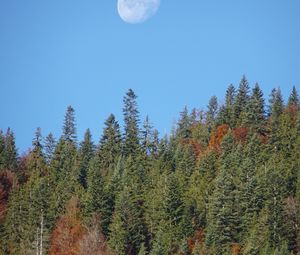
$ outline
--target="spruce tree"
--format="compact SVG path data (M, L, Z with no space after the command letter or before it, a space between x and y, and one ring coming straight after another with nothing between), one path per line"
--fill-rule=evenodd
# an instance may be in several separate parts
M119 158L121 154L122 147L121 140L120 126L119 126L118 122L113 114L111 114L105 122L105 126L103 132L103 134L100 141L99 148L99 153L100 157L101 157L103 170L108 171L109 171L115 167Z
M289 97L288 102L288 106L292 106L297 107L299 106L299 96L297 90L295 86L293 86L292 91Z
M141 142L142 148L145 154L149 156L155 154L156 150L157 152L158 142L159 144L158 137L158 131L153 129L153 127L151 123L150 122L148 115L147 115L145 120L143 124L143 128L141 132Z
M123 112L124 116L125 131L124 136L123 154L126 156L132 155L132 156L136 154L139 150L140 145L139 142L139 124L140 120L139 117L139 113L137 105L137 97L132 89L129 89L125 96L123 100L124 104Z
M269 114L271 117L272 122L276 124L278 122L279 118L279 117L283 111L284 107L284 103L283 98L281 92L282 91L278 88L279 89L273 89L269 100Z
M212 96L207 107L208 108L207 113L207 120L206 120L209 131L210 131L214 128L216 119L217 118L218 108L218 103L217 98L216 96Z
M269 242L272 247L277 247L281 245L284 240L285 242L286 235L286 231L284 221L284 208L285 184L284 180L280 172L281 168L276 159L271 159L268 163L266 175L266 190L267 200L266 202L268 219L269 237Z
M108 210L110 209L108 203L108 198L105 189L105 184L104 179L102 175L101 168L101 160L98 154L91 161L89 165L87 180L87 191L86 212L90 215L97 214L101 220L101 226L105 235L108 231L108 225L110 224L112 212Z
M118 254L137 254L142 244L145 240L146 236L142 215L141 205L142 203L137 193L138 191L133 189L133 187L125 186L121 192L116 199L116 203L114 215L110 227L110 238L109 242L112 249Z
M79 168L79 181L81 185L85 188L87 188L87 172L90 161L92 159L94 152L94 145L92 141L92 137L91 133L89 129L87 129L84 136L84 140L80 143L79 154L78 152Z
M236 99L234 105L234 112L236 120L236 122L238 125L241 121L243 117L243 114L245 114L247 110L247 106L250 98L249 95L249 84L247 80L245 75L244 74L241 81L237 92Z
M256 83L254 88L253 88L251 96L249 100L248 108L246 118L246 124L261 134L264 130L265 120L265 116L263 92L261 90L258 84Z
M218 117L218 124L226 124L230 126L233 126L235 122L234 107L235 103L236 95L235 87L231 84L230 84L226 91L225 101L225 105L221 106Z
M64 120L63 130L63 134L62 136L63 140L67 141L68 142L76 143L77 136L76 133L75 115L75 111L73 107L72 106L68 106L66 112Z
M5 138L3 134L2 130L0 130L0 170L4 170L5 166Z
M180 118L178 122L178 127L176 132L179 138L183 139L190 138L191 136L191 120L188 111L187 107L185 106L183 110L180 114Z
M236 98L234 105L234 110L235 120L238 126L239 125L240 125L245 117L245 115L247 112L247 108L249 101L249 84L245 76L246 75L244 75L241 80L237 93Z
M216 187L210 205L210 209L208 219L208 226L206 240L208 246L216 249L216 254L225 254L228 248L233 244L239 241L238 235L240 228L239 209L238 205L239 201L237 186L235 178L235 172L236 172L234 163L237 159L233 152L233 148L234 144L232 135L228 134L224 139L222 146L221 170L216 180Z
M54 137L52 133L49 133L45 139L44 150L45 157L47 164L50 164L51 161L55 150L56 144L55 138Z
M13 132L9 127L5 136L5 146L4 161L4 165L5 169L15 171L17 170L17 160L18 156L16 147L15 142L15 137Z

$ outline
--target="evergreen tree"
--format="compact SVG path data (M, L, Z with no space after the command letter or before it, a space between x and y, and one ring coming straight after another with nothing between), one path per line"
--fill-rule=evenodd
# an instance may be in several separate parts
M237 125L241 124L243 119L245 118L245 114L247 113L247 108L249 101L249 84L245 76L243 76L240 83L237 93L236 98L234 105L234 112Z
M269 109L269 114L271 117L272 122L276 123L279 119L279 117L283 111L284 107L284 103L282 95L280 89L273 89L269 101L270 107L269 105L270 111Z
M52 191L50 199L50 207L49 212L51 219L52 224L64 209L66 204L74 194L76 192L80 193L79 183L78 181L79 177L76 165L77 151L74 143L70 142L60 139L56 147L51 163L49 167L49 186L51 187Z
M264 106L264 102L263 93L260 88L258 84L256 82L256 84L252 91L252 94L249 101L247 114L246 119L246 124L251 127L256 131L260 132L261 134L264 130L265 113Z
M86 210L88 214L99 214L101 221L101 226L103 230L104 234L107 234L108 229L108 225L110 224L112 212L109 211L108 198L105 189L105 183L101 171L101 158L97 154L91 161L89 166L87 180L87 197Z
M63 134L62 136L63 140L67 141L68 142L76 143L77 136L76 133L75 115L75 111L73 107L72 106L68 106L67 109L65 116L63 128Z
M180 114L180 118L178 122L177 134L179 138L184 138L182 139L190 138L191 134L191 129L190 131L191 125L191 120L188 111L187 107L185 105L185 107L181 113Z
M231 84L230 84L226 91L225 101L225 105L223 105L220 109L218 119L218 124L222 124L233 125L235 121L234 108L235 103L236 95L235 87Z
M285 184L281 174L278 165L274 159L271 159L268 165L266 176L266 183L267 191L266 189L267 200L266 202L268 219L269 237L269 242L272 247L279 247L285 239L286 235L286 231L284 221L284 212L283 214L284 208L283 206L284 202Z
M293 88L288 100L288 106L294 106L298 107L299 105L299 96L297 90L295 86L293 86Z
M52 133L49 133L45 139L44 151L45 157L47 164L50 164L51 161L55 150L56 144L55 138L54 137Z
M148 115L147 115L143 125L143 129L141 132L142 137L141 138L141 143L143 151L147 154L145 155L150 155L154 154L157 150L158 144L159 143L158 138L158 132L157 130L153 130L153 127L149 120L149 119Z
M79 150L79 181L81 185L85 188L87 188L87 179L86 181L87 175L87 170L91 159L92 159L94 152L94 146L92 141L92 137L91 133L89 129L87 129L84 136L84 140L81 142Z
M139 112L137 106L137 100L136 102L137 97L133 91L133 90L129 89L124 98L123 103L124 101L124 106L123 110L125 127L124 140L123 152L125 156L134 155L139 151L140 144L139 143Z
M7 131L5 138L5 146L4 161L4 165L5 169L15 171L17 170L17 160L18 156L16 147L15 142L15 137L13 131L12 132L10 128L8 128Z
M141 202L136 193L131 187L125 186L117 198L116 203L114 215L110 227L110 238L109 243L112 249L118 254L137 254L142 244L145 241L146 235L142 219Z
M113 170L116 165L120 155L121 155L122 144L121 143L121 138L120 127L113 114L111 114L105 122L105 126L102 137L101 138L99 148L99 154L101 158L102 162L103 170L104 170L108 171L111 167Z
M5 166L5 138L3 134L2 130L0 130L0 170L4 170Z
M217 97L213 95L209 101L207 115L207 124L210 131L214 128L217 115L218 111L218 104Z
M234 163L237 159L233 152L233 138L230 133L224 139L222 146L222 150L223 152L221 162L221 170L216 180L216 187L212 198L208 221L208 226L206 240L208 246L216 249L216 254L226 254L227 249L233 244L239 242L238 235L240 229L239 210L238 203L239 205L239 199L235 177L235 167Z

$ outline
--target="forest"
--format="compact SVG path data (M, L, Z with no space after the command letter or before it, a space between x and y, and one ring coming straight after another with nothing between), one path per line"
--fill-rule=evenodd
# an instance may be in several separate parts
M221 101L215 95L209 99L205 110L184 108L170 134L163 136L154 128L149 118L141 121L135 92L129 88L123 99L123 127L112 114L106 119L100 140L95 144L90 129L86 130L82 142L77 139L75 109L69 105L66 111L61 136L57 138L51 133L43 137L41 128L36 129L31 148L28 152L19 155L13 130L9 128L0 132L0 254L7 255L56 255L165 255L169 254L186 255L285 255L300 254L300 106L298 93L295 86L288 92L289 96L285 101L279 88L274 88L266 98L258 84L250 85L244 75L237 87L229 85Z

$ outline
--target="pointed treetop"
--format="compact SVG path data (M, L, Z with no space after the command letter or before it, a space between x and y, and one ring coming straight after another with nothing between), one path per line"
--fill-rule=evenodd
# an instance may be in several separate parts
M298 106L299 104L299 96L297 90L295 86L294 85L292 91L288 100L288 106Z
M39 126L36 130L34 139L33 140L32 144L34 148L34 150L42 150L43 147L42 142L43 137L42 139L41 129Z
M75 111L73 107L72 106L68 106L67 109L65 116L63 128L63 134L62 136L63 140L70 142L76 143L77 135L76 137L76 132L75 115Z
M131 88L126 94L123 100L124 104L123 110L125 127L124 140L123 151L125 156L134 155L135 155L137 151L139 148L139 124L140 120L139 117L139 113L136 98L137 100L137 97Z
M284 103L282 94L280 88L276 89L274 89L272 90L270 100L269 99L270 107L269 105L270 111L269 109L270 113L268 114L272 115L272 119L275 120L277 120L279 116L283 111L284 107Z
M235 101L236 93L235 86L234 88L233 83L232 85L231 83L227 89L226 94L226 107L229 107L233 105Z
M50 163L51 160L56 147L56 141L52 133L49 133L45 139L44 149L45 157L47 163Z

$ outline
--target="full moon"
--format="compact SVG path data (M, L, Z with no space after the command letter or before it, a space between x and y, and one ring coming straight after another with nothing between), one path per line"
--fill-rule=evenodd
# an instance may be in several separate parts
M133 24L141 23L145 21L155 14L158 10L160 5L160 0L118 0L117 9L118 7L118 12L120 16L124 21L128 23Z

